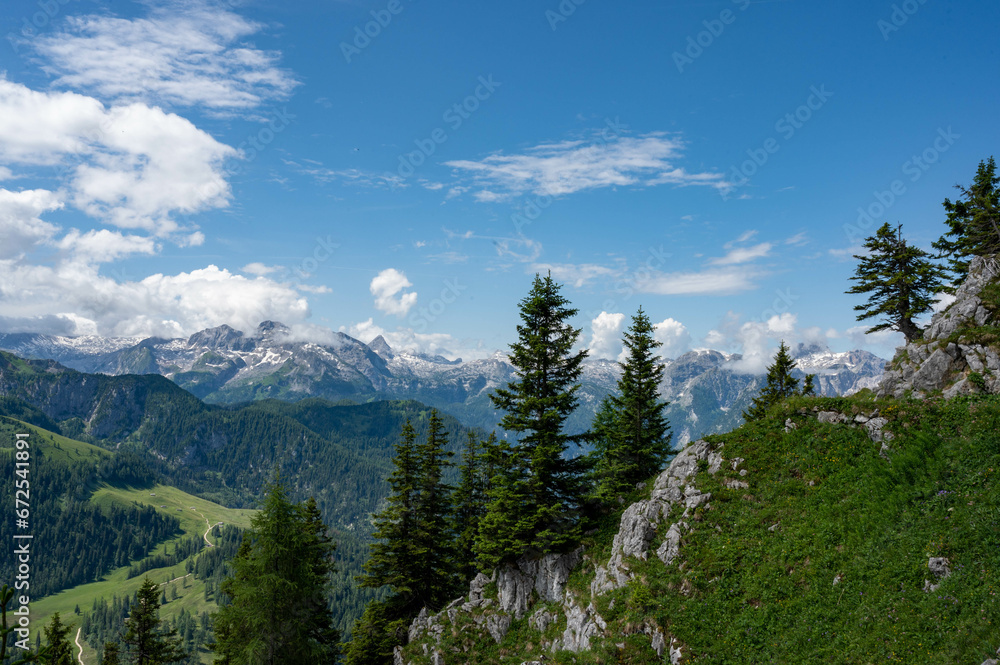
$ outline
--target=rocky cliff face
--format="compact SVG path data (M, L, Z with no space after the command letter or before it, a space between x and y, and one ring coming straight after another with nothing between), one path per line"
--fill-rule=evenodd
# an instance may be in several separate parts
M968 277L956 292L956 299L948 308L933 317L922 338L901 348L888 366L882 381L876 391L879 396L892 396L898 398L909 396L921 398L940 391L944 397L975 393L1000 394L1000 330L997 311L999 290L1000 264L995 257L975 257L971 263Z
M655 480L650 497L629 506L624 512L608 558L597 560L580 549L563 555L552 554L536 560L524 560L493 572L491 578L481 574L472 581L468 596L454 600L442 612L432 615L422 612L409 628L409 646L396 649L395 665L414 665L414 656L442 664L449 662L448 651L457 648L452 640L450 648L442 640L443 635L467 634L470 645L480 640L492 640L500 644L514 621L530 614L528 624L541 651L551 653L562 651L578 652L590 650L593 640L620 639L622 635L608 635L608 623L597 609L601 597L639 579L630 568L635 559L648 560L651 550L665 567L683 565L680 558L681 539L688 531L688 523L698 510L708 510L711 494L700 491L693 482L700 466L715 475L725 462L718 448L723 447L700 440L684 448ZM680 663L684 647L655 623L647 622L630 627L632 635L644 635L657 657L669 657L670 663ZM581 564L595 572L588 588L569 588L570 574ZM744 460L737 458L727 462L735 472ZM746 488L746 482L734 479L727 482ZM666 532L659 540L657 533Z

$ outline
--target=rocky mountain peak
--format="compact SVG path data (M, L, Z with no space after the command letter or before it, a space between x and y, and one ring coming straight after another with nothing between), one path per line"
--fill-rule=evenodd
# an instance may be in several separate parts
M204 347L215 349L233 349L243 346L244 341L244 334L226 324L222 325L197 332L191 335L188 339L188 345L197 348ZM160 340L154 340L154 343L162 341Z
M922 338L899 349L890 364L876 392L881 396L903 397L909 395L919 398L940 390L945 397L981 392L994 394L1000 392L1000 346L996 341L997 311L1000 307L1000 264L995 257L975 257L971 262L968 276L955 293L955 300L944 310L934 315Z
M385 360L392 360L395 356L395 354L382 335L379 335L367 345L370 349Z

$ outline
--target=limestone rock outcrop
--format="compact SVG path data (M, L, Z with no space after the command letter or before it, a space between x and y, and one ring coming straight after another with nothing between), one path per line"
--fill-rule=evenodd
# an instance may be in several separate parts
M971 261L968 277L956 291L954 302L944 310L934 315L922 338L901 348L886 369L883 379L876 390L876 395L900 398L909 395L920 398L936 391L942 391L945 397L981 392L993 394L1000 393L1000 350L995 345L985 344L974 330L997 324L995 315L981 297L983 289L1000 277L1000 264L995 257L976 257Z

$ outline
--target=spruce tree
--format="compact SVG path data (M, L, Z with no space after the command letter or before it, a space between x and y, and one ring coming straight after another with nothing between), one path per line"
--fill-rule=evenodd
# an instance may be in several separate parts
M661 468L670 453L670 426L664 412L669 403L659 400L659 385L665 368L654 353L662 344L653 338L654 327L640 306L623 340L627 356L625 363L621 363L622 375L617 384L619 394L607 397L599 409L592 428L595 444L594 460L597 497L605 501L630 490Z
M475 575L477 568L475 561L475 542L481 520L485 512L487 485L484 466L486 461L485 446L476 432L468 431L459 472L459 482L455 489L452 500L454 508L452 528L456 538L455 557L458 563L457 570L461 581L466 581Z
M303 665L335 661L339 653L338 637L332 626L327 603L328 591L333 564L331 559L333 547L313 501L303 505L291 503L283 485L277 480L267 488L267 495L261 510L251 521L252 528L245 536L238 553L231 563L232 573L220 586L227 602L217 615L215 624L217 663L231 665Z
M74 659L71 645L67 637L73 625L63 625L59 613L55 612L50 620L49 626L43 628L49 651L43 660L48 665L74 665Z
M850 279L857 282L847 293L852 294L871 294L865 304L855 306L853 310L861 312L857 317L858 322L880 316L882 321L865 332L870 333L890 329L903 333L908 343L920 337L923 331L912 320L930 310L935 300L934 295L941 290L944 271L930 260L927 253L907 243L901 234L901 225L894 229L886 222L877 230L876 235L866 239L864 246L868 251L867 255L853 257L860 261L855 273Z
M105 642L101 661L101 665L120 665L119 652L119 645L115 642Z
M522 553L532 541L532 530L535 524L534 513L525 509L531 498L528 480L528 466L522 455L510 442L492 437L485 443L486 508L480 522L474 545L475 559L480 572L487 573Z
M177 662L187 658L187 654L182 651L175 630L165 631L161 629L159 615L159 592L156 584L146 576L130 608L127 631L123 638L128 650L131 665L160 665Z
M390 665L393 661L393 649L404 642L409 621L405 619L393 618L394 610L389 607L387 603L379 601L372 601L367 605L361 618L357 619L353 624L351 641L344 646L344 665Z
M572 547L580 538L579 508L584 492L582 466L579 459L571 458L566 454L570 444L581 442L588 434L568 435L563 431L564 423L577 406L581 363L587 355L586 350L572 351L581 331L572 327L567 320L578 313L560 293L560 286L553 281L550 274L543 278L536 274L530 294L520 302L519 341L511 345L510 362L516 370L517 379L490 395L494 406L506 412L501 421L501 426L516 436L515 453L526 472L526 501L519 509L524 527L509 533L495 533L496 537L512 544L504 559L512 560L526 554L535 556ZM492 514L501 508L494 501L489 510ZM491 522L510 522L493 516Z
M808 394L804 391L797 391L798 381L791 374L796 364L794 359L790 356L788 348L782 340L778 351L774 358L773 364L768 367L766 384L747 411L743 412L744 421L751 422L763 418L770 407L782 400L793 395ZM813 391L813 383L814 375L810 374L805 377L805 388Z
M972 184L969 188L959 185L955 186L963 196L952 203L947 197L943 203L946 213L947 232L932 246L939 251L941 256L948 257L954 285L960 284L966 277L970 260L973 256L990 256L1000 253L1000 177L997 173L995 160L992 156L987 160L980 162Z
M417 448L417 492L415 530L419 578L412 588L421 606L436 611L453 598L456 582L453 538L449 519L453 511L451 502L452 488L444 482L443 475L446 468L453 465L449 460L453 453L445 450L448 440L443 424L435 409L429 416L427 437Z

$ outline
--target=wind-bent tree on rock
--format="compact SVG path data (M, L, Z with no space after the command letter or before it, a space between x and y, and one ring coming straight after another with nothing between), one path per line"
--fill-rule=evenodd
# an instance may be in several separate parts
M855 273L850 279L857 283L846 292L852 294L871 294L865 304L855 306L853 310L861 312L857 317L858 322L880 316L882 321L865 332L871 333L889 329L902 332L908 343L920 338L922 330L913 319L931 310L936 294L942 290L945 271L933 262L926 252L907 243L901 232L901 225L894 229L886 222L877 230L876 235L866 239L864 246L868 251L867 255L853 257L860 261Z

